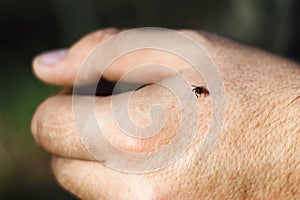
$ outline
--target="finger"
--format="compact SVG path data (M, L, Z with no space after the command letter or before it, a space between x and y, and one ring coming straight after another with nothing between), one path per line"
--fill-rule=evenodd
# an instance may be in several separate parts
M68 49L57 50L44 53L34 58L33 63L33 70L36 76L43 81L50 84L65 86L72 86L78 70L81 64L88 55L91 50L97 45L113 35L119 32L119 30L111 28L103 29L99 31L89 34L77 42L72 46Z
M50 84L66 86L73 86L76 75L84 62L84 61L96 46L103 43L103 41L111 37L120 32L118 29L104 29L88 35L72 46L69 50L57 51L43 54L35 58L33 62L33 70L38 78ZM173 75L182 70L192 66L182 58L169 52L149 49L143 49L141 50L132 52L115 60L105 71L103 75L106 79L113 81L119 80L124 74L137 67L143 65L149 65L129 78L127 80L135 82L157 82ZM192 31L181 31L181 32L194 39L209 50L212 45L209 38L203 34L196 33ZM97 67L98 62L99 60L91 65L95 65L87 77L89 82L93 82L98 80L101 73ZM122 46L114 47L113 52L118 51L118 48L125 48ZM106 52L111 52L110 45ZM98 59L104 59L96 57Z
M146 199L153 199L149 198L156 194L152 190L151 184L146 182L146 180L142 180L142 176L139 176L131 174L123 174L111 169L105 167L98 162L90 161L86 161L74 160L56 157L53 157L52 162L52 169L56 179L61 186L65 189L69 191L81 199L145 199L145 194L146 195L150 195ZM115 188L119 188L117 194Z
M36 142L41 148L50 153L64 157L80 158L81 159L93 160L94 158L90 155L81 142L76 132L76 129L74 123L72 111L72 100L70 95L60 94L49 98L40 105L37 109L32 119L31 126L31 131ZM53 109L57 111L51 110Z
M159 121L165 119L165 122L158 133L152 137L148 138L138 138L127 135L119 127L119 121L116 122L116 110L112 110L112 101L114 102L113 106L127 108L128 102L122 101L129 93L124 93L107 97L96 97L96 102L95 111L98 124L106 139L119 148L125 151L135 153L145 153L159 150L169 143L176 135L181 122L182 109L180 103L174 94L165 87L158 85L150 85L139 90L132 94L128 108L129 116L133 123L141 127L147 127L154 120ZM71 95L58 95L50 98L40 105L35 114L32 121L32 133L37 143L45 150L50 153L64 157L69 157L74 158L91 160L93 158L82 145L77 131L82 127L93 126L86 120L90 118L82 112L80 116L82 119L75 121ZM210 109L209 98L203 98L198 102L201 103L201 114L195 118L201 122L199 129L204 133L207 129ZM157 114L154 118L149 114L153 106L157 104L161 106L164 112L163 114ZM84 102L90 101L92 97L87 96L75 97ZM82 111L88 110L86 103L81 103ZM190 88L187 91L194 100L196 98ZM200 110L196 104L192 111L196 113ZM186 95L187 99L191 98Z

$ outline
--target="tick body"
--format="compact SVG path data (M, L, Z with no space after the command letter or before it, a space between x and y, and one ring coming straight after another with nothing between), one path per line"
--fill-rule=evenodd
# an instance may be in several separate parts
M195 91L194 92L197 98L203 94L204 96L205 97L209 95L209 91L203 86L197 86L191 85L195 88L191 91Z

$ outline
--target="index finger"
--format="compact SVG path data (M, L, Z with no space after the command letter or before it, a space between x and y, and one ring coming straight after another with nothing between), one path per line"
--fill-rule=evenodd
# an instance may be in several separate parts
M82 112L80 112L81 120L76 121L72 104L72 95L57 95L46 100L37 110L32 121L32 132L35 139L39 145L49 153L64 157L92 160L93 158L84 147L78 131L85 130L98 130L94 127L99 125L105 137L103 139L107 140L113 145L127 152L136 153L145 153L159 150L171 141L175 137L181 122L182 108L175 95L166 88L156 84L150 85L134 92L131 97L129 107L127 101L123 101L128 94L126 93L105 97L95 97L95 112L97 124L91 123L91 117L87 112L88 108L85 102L89 102L94 97L86 96L77 96L82 104L80 104ZM117 109L121 107L128 108L128 111L130 119L118 118L124 121L129 120L141 127L146 127L150 124L160 122L165 115L165 122L161 128L153 137L143 138L133 137L134 130L126 134L116 121L116 114L112 108L112 101ZM204 123L209 119L209 101L204 100L208 98L202 98L198 101L201 106L201 113L194 120L202 122L199 126L200 132L205 132L208 123ZM155 113L151 117L151 108L158 103L165 113ZM188 92L195 101L197 99L190 89L181 91ZM198 113L198 109L196 105L191 111L190 115ZM175 79L173 78L170 83L177 87L179 86L174 83ZM196 83L195 79L190 78L191 83ZM188 119L188 123L192 123L192 119ZM93 137L97 137L96 133ZM101 152L104 154L109 152Z

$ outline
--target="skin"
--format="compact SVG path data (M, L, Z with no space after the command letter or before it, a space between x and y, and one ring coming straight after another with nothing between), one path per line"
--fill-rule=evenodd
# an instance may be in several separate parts
M75 129L72 108L72 98L67 89L60 93L45 100L37 109L33 117L31 126L34 139L41 148L52 155L52 169L56 179L62 187L82 199L242 199L300 199L300 125L299 121L300 105L300 66L291 61L210 33L181 30L201 44L206 50L220 70L226 92L226 114L225 125L220 136L211 152L206 156L201 155L201 148L209 123L211 111L211 101L209 97L200 97L196 100L199 105L199 126L197 136L193 143L181 157L167 167L153 173L141 174L125 173L111 169L96 161L86 150L81 143ZM148 85L135 92L129 112L134 122L143 125L149 124L149 119L144 117L153 103L158 102L168 110L166 127L161 130L159 137L149 141L124 136L113 121L110 104L111 98L120 98L123 94L96 98L96 108L98 121L107 121L100 126L105 130L105 136L121 149L137 153L152 151L161 147L157 142L162 145L168 143L176 131L180 120L180 112L175 97L157 85ZM120 31L115 29L105 29L90 34L75 43L59 61L49 64L43 62L43 55L35 58L33 62L33 71L39 79L46 83L71 88L82 61L95 46L110 36ZM172 67L173 73L159 68L153 68L144 75L140 74L140 79L133 79L139 82L169 80L171 84L176 82L171 77L176 73L184 74L190 85L205 85L204 80L197 76L187 62L168 54L146 50L131 55L133 59L119 59L103 76L110 81L117 81L134 66L153 61ZM91 76L89 80L93 81L96 77ZM143 101L150 102L143 106ZM88 98L86 95L79 98Z

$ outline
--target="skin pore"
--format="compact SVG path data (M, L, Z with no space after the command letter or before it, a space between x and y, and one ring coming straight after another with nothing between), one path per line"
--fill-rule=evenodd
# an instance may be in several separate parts
M93 158L82 145L76 131L72 107L72 95L64 92L47 99L38 107L32 120L32 134L38 145L53 156L52 167L55 177L61 186L82 199L244 199L295 199L300 198L300 125L299 121L300 105L300 65L288 60L210 33L187 30L181 32L187 34L202 45L218 67L221 74L226 92L226 116L224 128L212 151L205 157L201 154L201 148L209 123L211 111L211 102L209 97L197 99L199 114L199 122L198 133L194 142L180 158L167 167L153 173L141 174L124 173L105 167L105 160L101 164ZM117 128L111 116L110 99L120 97L124 94L96 98L97 119L101 122L106 121L102 124L107 137L119 147L131 152L146 152L159 148L157 141L161 144L166 144L178 127L180 111L173 96L157 85L150 85L137 90L132 99L132 107L130 113L137 123L148 124L148 119L140 117L149 112L149 107L159 100L168 111L166 127L161 130L161 136L152 141L145 142L124 137ZM33 62L33 70L37 77L47 83L67 87L72 86L81 63L93 48L108 37L119 32L115 29L104 29L88 35L73 45L59 61L47 65L39 55ZM145 59L152 59L161 64L174 67L174 71L184 75L191 85L205 85L203 80L197 76L189 65L183 61L161 52L142 51L132 55L132 59L119 60L103 76L110 81L117 81L134 66L145 63ZM172 84L176 84L173 74L154 67L152 71L142 74L139 81L168 80ZM148 104L142 104L145 100Z

